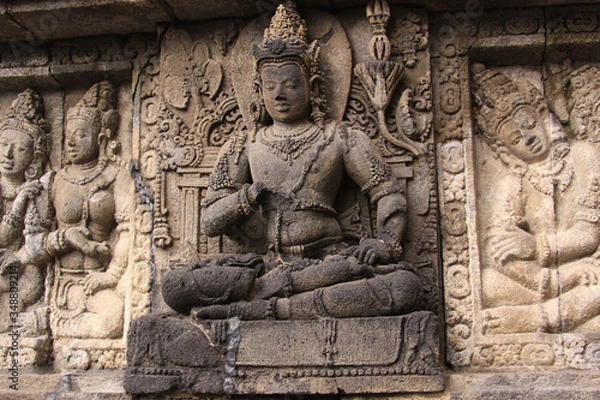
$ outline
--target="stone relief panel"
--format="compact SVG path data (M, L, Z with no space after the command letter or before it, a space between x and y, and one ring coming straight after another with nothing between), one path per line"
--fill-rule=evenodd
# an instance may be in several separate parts
M139 149L140 172L153 200L153 240L157 270L153 290L153 314L135 320L130 329L125 387L130 393L161 393L179 390L194 393L326 393L340 389L353 392L432 391L441 390L437 333L438 295L437 199L426 13L388 6L385 1L371 1L365 10L353 10L334 15L318 10L297 10L288 2L259 19L167 27L161 35L161 51L149 56L139 71L137 99L141 118ZM397 349L385 357L367 342L380 349ZM369 331L366 337L350 332Z
M2 365L9 367L16 362L22 368L27 365L50 366L57 370L116 369L125 367L125 337L130 320L148 309L151 274L149 209L135 184L130 167L132 148L133 106L131 102L131 70L139 67L136 59L151 48L143 37L133 37L126 44L118 39L102 41L56 42L49 47L39 46L27 53L30 57L45 54L39 65L8 50L2 59L2 79L8 88L21 86L25 82L37 89L2 93L0 107L7 117L2 120L2 169L0 173L2 189L3 237L2 249L3 259L2 325L3 337L1 343ZM101 74L112 79L103 81L98 76L97 70L112 71ZM29 67L47 66L32 75ZM15 63L10 63L10 54L15 57Z
M586 35L594 29L564 10L548 9L519 14L479 10L453 15L440 16L432 22L435 128L439 136L438 155L447 334L447 358L452 365L478 369L527 368L593 368L597 365L595 336L597 311L596 251L600 237L597 232L596 181L598 150L593 140L595 99L593 78L596 64L585 51ZM464 27L468 35L458 36L453 34Z

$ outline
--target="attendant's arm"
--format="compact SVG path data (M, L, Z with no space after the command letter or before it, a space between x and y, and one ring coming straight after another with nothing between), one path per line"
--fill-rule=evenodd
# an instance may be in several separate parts
M546 247L547 264L560 264L591 255L597 249L600 244L600 154L592 144L585 142L577 142L572 144L571 153L574 164L574 175L572 185L577 184L578 194L576 204L564 205L568 207L576 207L575 218L572 225L566 230L560 231L541 239Z
M92 294L100 290L105 289L112 288L116 286L127 268L130 252L133 248L133 244L131 240L132 220L133 212L136 205L134 183L131 177L124 169L118 172L114 185L113 192L116 209L114 217L117 224L116 229L118 237L114 246L110 251L111 256L106 271L102 273L88 275L84 282L84 288L87 294ZM106 244L100 243L100 247Z

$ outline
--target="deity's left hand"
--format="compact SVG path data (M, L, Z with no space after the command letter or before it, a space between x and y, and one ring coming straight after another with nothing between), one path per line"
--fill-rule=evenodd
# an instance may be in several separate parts
M87 295L92 295L98 291L104 289L112 288L116 286L118 282L117 278L110 274L106 273L95 273L87 276L84 281L84 290Z
M360 263L374 265L377 263L382 264L386 264L392 262L392 255L389 247L382 239L362 238L357 248L352 255L357 258Z

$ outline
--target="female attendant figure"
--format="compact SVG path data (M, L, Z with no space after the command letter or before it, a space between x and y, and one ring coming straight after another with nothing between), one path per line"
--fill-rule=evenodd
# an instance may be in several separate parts
M111 83L104 81L93 86L79 103L68 111L66 116L65 153L66 166L57 173L52 185L51 198L56 213L57 229L47 237L47 251L56 258L56 276L52 302L51 326L56 337L99 338L115 338L122 335L124 306L122 294L118 291L118 284L127 266L129 247L129 227L133 189L133 183L127 172L109 160L109 152L114 144L112 140L117 131L119 117L116 108L117 92Z
M19 315L18 324L25 326L26 333L33 334L45 327L47 318L44 309L37 312L25 313L30 307L38 302L44 294L45 262L42 242L50 227L47 198L43 196L45 184L40 181L46 164L46 134L50 129L44 117L43 99L30 88L19 94L8 111L5 120L0 123L0 214L2 218L0 222L0 314L0 331L4 331L11 325L16 325L10 315ZM11 292L17 294L12 296L16 301L11 302Z

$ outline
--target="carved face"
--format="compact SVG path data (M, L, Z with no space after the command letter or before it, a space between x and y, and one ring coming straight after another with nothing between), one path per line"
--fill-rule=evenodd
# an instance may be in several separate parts
M262 84L264 102L268 113L275 121L287 123L300 122L310 117L310 84L306 73L298 63L290 61L281 63L268 63L262 66L260 72Z
M7 128L0 133L0 173L6 177L13 177L24 181L24 176L25 172L32 162L34 158L34 145L33 141L29 135L23 132Z
M85 119L77 118L72 118L67 121L66 132L66 143L65 143L67 159L74 164L83 164L98 159L99 153L98 133L91 123Z
M514 155L523 161L529 163L541 161L549 154L550 144L547 132L540 118L532 108L523 107L516 110L511 118L500 127L498 134L500 139L511 152Z

